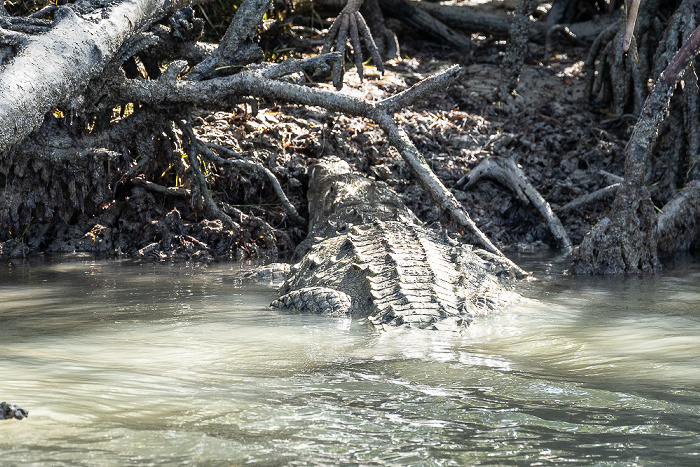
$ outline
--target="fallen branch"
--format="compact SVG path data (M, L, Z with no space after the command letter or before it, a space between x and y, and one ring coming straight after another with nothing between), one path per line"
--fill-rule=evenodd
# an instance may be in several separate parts
M472 232L487 251L497 255L504 260L511 269L515 276L521 278L530 275L507 258L476 225L455 197L442 183L430 168L424 158L410 140L404 130L397 125L391 116L385 113L380 113L373 118L385 132L390 142L400 153L411 169L411 171L431 197L456 223Z
M482 160L477 167L469 172L457 182L456 186L466 189L472 187L482 179L487 178L493 179L512 190L515 195L526 205L531 203L540 213L544 218L559 247L567 251L572 250L572 244L561 222L549 205L535 188L531 184L524 173L511 158L491 157Z
M425 10L418 8L416 4L407 0L379 0L379 4L386 15L395 17L406 24L420 31L431 35L444 42L453 46L462 51L468 52L471 48L472 44L471 40L465 35L449 26L441 19L437 18Z

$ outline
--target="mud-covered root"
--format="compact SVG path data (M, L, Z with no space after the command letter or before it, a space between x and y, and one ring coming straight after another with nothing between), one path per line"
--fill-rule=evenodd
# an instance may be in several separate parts
M649 83L657 78L683 43L687 39L698 24L700 6L696 0L684 0L665 24L660 21L661 10L667 6L661 1L645 1L640 3L635 28L633 19L620 18L618 22L602 31L594 42L584 63L584 68L587 72L586 93L589 99L598 98L604 103L609 104L611 113L618 116L627 113L639 115L645 99L649 92ZM634 28L634 35L629 33Z
M605 29L596 39L583 66L587 73L586 92L589 99L599 97L602 102L609 103L611 113L618 116L627 113L639 115L645 99L649 92L648 81L659 75L652 72L652 65L655 61L654 55L663 33L663 26L657 16L660 2L654 1L642 2L636 20L635 34L631 36L629 32L635 21L620 17L619 21Z
M398 40L395 33L386 24L384 15L379 5L378 0L364 0L361 11L372 33L376 46L380 53L381 57L385 60L391 60L400 56L400 48Z
M672 252L688 250L700 244L700 181L692 181L668 203L663 207L658 219L658 242L659 250L663 252Z
M236 231L240 231L240 226L227 214L221 210L213 199L205 178L200 169L199 150L199 142L196 138L189 122L177 121L177 125L184 132L183 145L190 162L192 185L192 202L195 208L200 208L205 207L208 215L213 216L221 220L231 228Z
M505 101L515 89L518 83L522 66L526 59L529 52L528 45L528 41L531 31L530 17L537 5L536 0L520 0L517 8L513 16L509 31L510 39L507 44L507 49L500 66L501 72L501 80L499 85L498 96L499 100Z
M574 250L572 264L569 271L574 274L633 274L648 273L656 271L660 268L657 252L656 229L656 219L653 207L648 197L638 200L635 207L626 210L623 217L618 214L602 219L586 236L581 245ZM641 193L635 197L642 198Z
M660 126L667 114L673 93L688 67L700 49L700 27L697 27L675 54L656 81L651 93L646 100L639 119L624 152L625 158L625 175L609 214L593 228L576 251L571 269L572 273L644 273L659 270L657 214L646 186L647 166L657 140ZM694 202L695 196L688 196L682 203ZM679 207L678 212L685 211Z
M191 196L193 208L200 210L204 210L207 217L220 220L235 232L241 232L241 224L253 225L262 232L262 236L269 250L276 249L275 229L262 219L244 213L239 209L223 201L214 201L207 179L202 172L200 165L208 164L212 173L216 168L232 167L242 170L257 172L266 178L271 184L288 218L298 226L305 226L306 222L298 213L287 197L274 174L261 164L250 158L245 159L231 150L219 145L205 143L197 138L188 122L182 121L176 123L183 133L183 145L190 163L191 190L184 190L185 195ZM236 159L227 159L216 154L213 149L230 156ZM154 188L142 182L148 188ZM172 189L167 189L170 194Z
M457 186L466 189L473 186L484 178L492 179L509 188L525 205L532 204L544 218L558 246L567 252L572 250L572 245L567 233L558 217L554 213L549 204L531 184L524 173L511 158L497 157L499 158L486 158L474 169L469 172L457 182Z

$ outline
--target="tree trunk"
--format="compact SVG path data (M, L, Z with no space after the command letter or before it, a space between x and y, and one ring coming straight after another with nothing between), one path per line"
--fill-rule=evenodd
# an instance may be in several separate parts
M103 18L100 8L89 14L77 15L70 6L62 6L55 14L55 25L48 33L30 38L26 46L0 73L0 152L5 152L41 126L47 113L59 107L69 111L80 106L79 97L86 89L92 79L102 74L106 66L115 56L124 42L167 13L193 2L186 0L126 0L106 10Z
M574 254L571 272L578 274L584 273L595 274L644 273L659 270L658 250L657 214L645 185L645 178L647 163L658 136L659 127L666 115L674 90L690 61L700 50L700 27L698 27L675 55L655 84L644 105L642 112L625 149L625 175L609 215L594 226Z

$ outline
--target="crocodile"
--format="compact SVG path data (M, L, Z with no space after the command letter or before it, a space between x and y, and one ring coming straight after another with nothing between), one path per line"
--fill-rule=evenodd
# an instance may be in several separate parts
M324 157L313 166L307 195L309 204L309 235L295 253L302 258L291 267L291 273L280 289L280 297L271 304L272 308L339 315L363 316L377 328L383 330L401 326L429 329L463 330L475 317L497 307L505 298L504 278L513 276L510 267L497 256L450 238L443 230L425 226L386 183L369 179L353 172L349 164L336 157Z

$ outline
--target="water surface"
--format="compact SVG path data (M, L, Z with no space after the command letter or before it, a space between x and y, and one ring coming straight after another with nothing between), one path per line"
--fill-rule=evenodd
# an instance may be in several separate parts
M478 319L465 335L403 330L379 334L360 320L280 313L265 308L275 295L274 286L242 284L238 277L241 266L228 264L201 266L85 260L0 263L0 398L30 410L27 420L0 422L0 449L3 465L306 465L353 464L372 465L557 464L569 462L611 465L700 463L700 267L694 263L653 278L568 278L558 273L564 264L536 257L532 265L547 282L520 286L524 299L499 313Z

